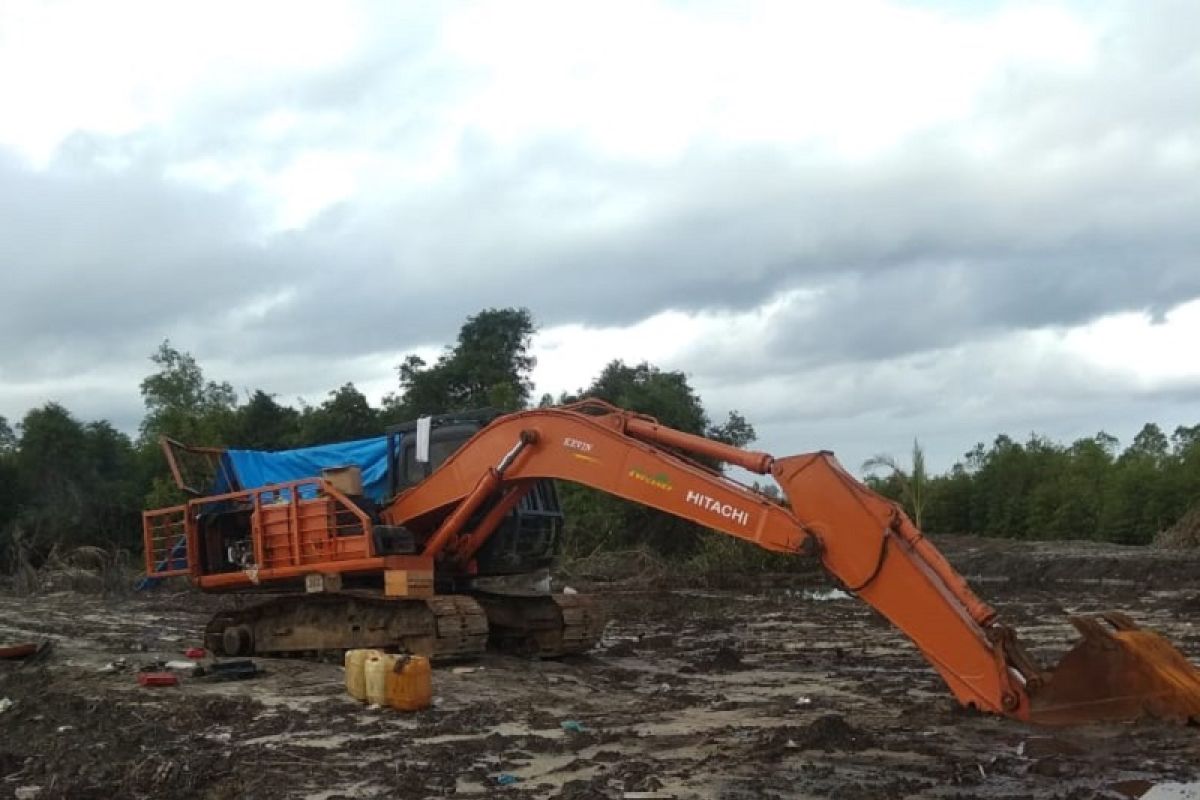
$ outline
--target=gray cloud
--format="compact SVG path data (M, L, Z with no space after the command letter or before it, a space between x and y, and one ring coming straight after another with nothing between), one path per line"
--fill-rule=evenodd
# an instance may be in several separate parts
M453 106L478 76L438 57L430 45L438 19L382 19L362 52L337 68L290 82L250 75L238 92L200 97L169 122L125 136L74 135L48 170L36 170L0 152L0 340L20 344L0 348L0 413L15 415L45 380L58 392L74 373L136 374L159 339L170 335L199 356L236 364L248 376L270 363L309 364L308 387L328 388L349 359L450 340L465 316L489 305L528 305L543 324L624 325L662 311L746 311L800 289L816 292L814 301L792 303L763 342L695 342L693 371L723 401L756 376L822 370L842 408L874 414L879 389L861 378L863 365L893 365L876 374L892 379L906 358L944 359L949 349L1029 329L1077 325L1113 312L1144 309L1156 314L1200 294L1200 184L1196 153L1200 146L1200 53L1194 44L1194 6L1183 3L1154 15L1121 5L1093 65L1073 72L1015 68L994 78L966 120L910 137L885 153L850 161L817 144L735 145L699 140L673 158L651 164L599 153L582 139L560 133L506 145L453 121ZM435 140L446 142L454 164L440 180L380 180L297 230L266 235L253 182L235 177L224 191L203 190L168 177L173 169L209 160L272 172L313 149L330 148L396 157ZM892 415L912 415L939 387L887 399ZM296 115L296 125L264 138L262 120L280 110ZM1000 420L995 409L968 394L960 398L972 419ZM129 419L114 396L92 388L104 413ZM1063 386L1063 392L1083 393L1093 377ZM772 405L763 403L765 424L782 424ZM288 389L313 394L301 380Z

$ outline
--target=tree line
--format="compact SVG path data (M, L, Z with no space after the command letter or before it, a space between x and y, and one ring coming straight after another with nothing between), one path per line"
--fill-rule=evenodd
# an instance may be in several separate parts
M387 426L423 415L488 407L508 411L593 397L656 417L671 427L745 447L755 440L754 426L734 410L715 420L683 373L649 365L610 361L587 387L555 397L532 398L534 359L529 348L536 325L528 309L486 309L466 320L455 340L431 363L411 354L397 366L397 389L375 406L351 382L334 389L319 403L287 404L260 388L240 397L229 383L209 379L195 359L166 341L150 356L155 370L140 383L145 413L136 435L130 437L107 421L82 421L56 401L31 410L15 425L0 417L0 564L37 563L55 549L87 544L137 551L140 547L140 511L180 500L157 443L163 435L188 443L254 449L282 449L379 435ZM1023 444L1001 434L989 448L980 443L945 475L927 476L918 445L912 468L883 457L865 466L876 470L866 480L881 492L900 501L930 532L965 532L1024 538L1093 538L1133 544L1148 542L1200 497L1200 426L1177 428L1170 437L1149 423L1124 451L1105 433L1064 446L1035 435ZM583 487L565 484L560 490L567 518L567 546L574 554L647 545L666 557L687 558L711 542L700 527Z
M984 535L1031 539L1091 539L1134 545L1150 543L1200 501L1200 425L1176 427L1169 437L1156 423L1146 423L1124 449L1116 438L1104 432L1063 445L1033 433L1023 444L1003 433L988 446L978 443L944 475L926 475L920 445L914 444L912 465L902 465L892 458L876 457L863 466L869 469L884 467L883 475L869 475L866 481L878 491L902 502L917 524L930 532L970 532Z

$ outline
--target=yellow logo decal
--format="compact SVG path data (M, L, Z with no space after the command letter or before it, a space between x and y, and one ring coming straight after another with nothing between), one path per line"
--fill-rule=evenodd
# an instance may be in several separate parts
M633 468L628 472L629 477L666 491L671 491L673 488L669 475L661 472L654 474L648 473L638 468Z

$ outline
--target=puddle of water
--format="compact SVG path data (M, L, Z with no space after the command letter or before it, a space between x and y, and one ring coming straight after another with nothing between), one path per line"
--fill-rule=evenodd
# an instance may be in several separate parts
M1200 782L1180 783L1171 782L1154 785L1146 794L1142 795L1141 800L1200 800Z
M804 593L805 598L816 601L829 601L836 600L853 599L851 595L846 592L835 588L825 590L818 590Z
M464 741L485 738L493 734L499 734L506 737L512 737L529 735L547 738L562 738L566 735L561 728L545 729L537 729L518 723L501 723L472 733L462 734L443 734L438 736L415 739L414 743L423 745L430 744L440 744L449 742Z

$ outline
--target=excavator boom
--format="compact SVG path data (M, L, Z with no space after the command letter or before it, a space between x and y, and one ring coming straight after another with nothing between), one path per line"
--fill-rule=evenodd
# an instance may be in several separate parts
M897 505L876 494L848 474L828 451L777 459L664 427L651 419L592 400L571 406L522 412L497 419L474 436L427 479L398 496L381 514L388 525L420 527L429 520L440 520L425 542L423 556L465 565L491 533L503 510L540 478L573 481L689 520L776 552L815 554L835 580L892 622L914 643L963 705L1044 724L1130 718L1146 714L1200 719L1200 672L1164 639L1118 614L1111 634L1094 620L1073 620L1086 637L1055 670L1041 670L1020 645L1016 636L970 588ZM699 459L731 464L774 477L787 499L787 505L727 478ZM501 498L469 531L468 524L486 504Z

